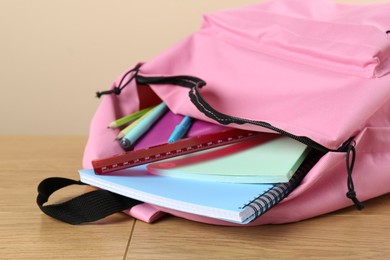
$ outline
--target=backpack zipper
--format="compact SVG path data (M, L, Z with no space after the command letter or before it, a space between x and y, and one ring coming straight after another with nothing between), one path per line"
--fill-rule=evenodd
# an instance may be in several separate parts
M324 155L329 152L342 152L346 153L346 165L348 177L347 180L347 190L346 197L352 201L358 210L362 210L364 206L357 198L352 175L356 154L354 136L345 141L338 149L330 149L307 137L303 136L298 136L273 126L267 122L250 120L227 115L217 111L206 102L200 93L199 88L203 87L206 83L204 81L195 83L189 92L189 96L192 102L197 108L200 111L208 117L224 125L227 125L232 123L241 124L247 123L263 127L276 132L300 142L323 153Z
M353 137L350 138L341 146L337 149L330 149L307 137L303 136L298 136L286 131L276 127L266 122L262 121L258 121L235 117L224 114L217 111L208 104L200 94L199 87L194 86L189 93L190 98L192 102L197 108L200 111L208 117L220 123L220 124L227 125L233 123L241 125L246 123L254 125L263 127L288 137L300 142L308 146L324 153L331 152L347 152L349 144L353 141Z

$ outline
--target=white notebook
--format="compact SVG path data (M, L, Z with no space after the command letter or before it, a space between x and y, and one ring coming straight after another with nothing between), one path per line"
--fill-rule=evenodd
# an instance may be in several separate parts
M308 153L309 149L306 145L287 137L273 134L264 134L255 138L220 148L182 156L178 158L161 161L147 165L148 171L153 174L178 178L197 180L236 183L273 183L288 182L300 165Z

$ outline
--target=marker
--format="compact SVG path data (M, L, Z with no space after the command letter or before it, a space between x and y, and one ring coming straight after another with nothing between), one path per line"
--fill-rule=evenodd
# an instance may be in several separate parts
M133 127L120 141L120 143L123 149L127 150L131 150L132 149L134 144L142 135L146 133L149 129L162 115L166 113L168 109L165 103L161 103L161 104L157 106L152 110Z
M175 128L168 140L168 143L171 143L176 141L180 139L185 136L189 129L192 124L193 120L191 117L187 116L186 115L183 119Z
M149 115L152 111L153 110L150 110L147 112L139 118L137 119L128 126L119 132L119 133L116 138L118 140L122 139L125 135L131 131L136 125Z
M149 111L155 107L152 106L136 112L127 116L120 118L112 122L108 125L108 128L117 128L126 124L139 118L145 114Z

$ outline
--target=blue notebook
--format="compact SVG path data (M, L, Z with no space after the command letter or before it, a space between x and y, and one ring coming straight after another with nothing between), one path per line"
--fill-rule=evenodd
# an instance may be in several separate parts
M320 157L314 157L309 155L293 176L289 182L276 184L248 184L228 183L210 182L189 180L148 174L145 164L135 167L115 172L115 175L95 175L93 169L80 170L79 172L81 181L87 184L135 199L156 205L180 211L242 224L248 223L264 213L279 202L291 192L300 182L305 175Z

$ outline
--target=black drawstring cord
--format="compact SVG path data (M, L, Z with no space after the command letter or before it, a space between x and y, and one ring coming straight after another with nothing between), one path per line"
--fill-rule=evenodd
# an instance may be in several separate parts
M115 87L111 90L96 92L97 99L98 98L99 98L103 95L115 93L113 94L118 95L121 93L121 88L117 87Z
M352 176L353 169L355 161L356 153L355 147L355 143L348 145L346 157L347 170L348 174L348 179L347 183L348 187L348 191L346 194L347 198L351 199L355 205L358 210L362 210L365 206L357 199Z
M119 95L123 89L124 88L136 77L139 71L139 69L141 66L141 64L137 64L134 68L125 73L124 75L121 79L119 85L110 90L96 92L96 95L99 99L102 95L111 94ZM123 84L124 79L132 72L136 72L127 80L127 82Z

